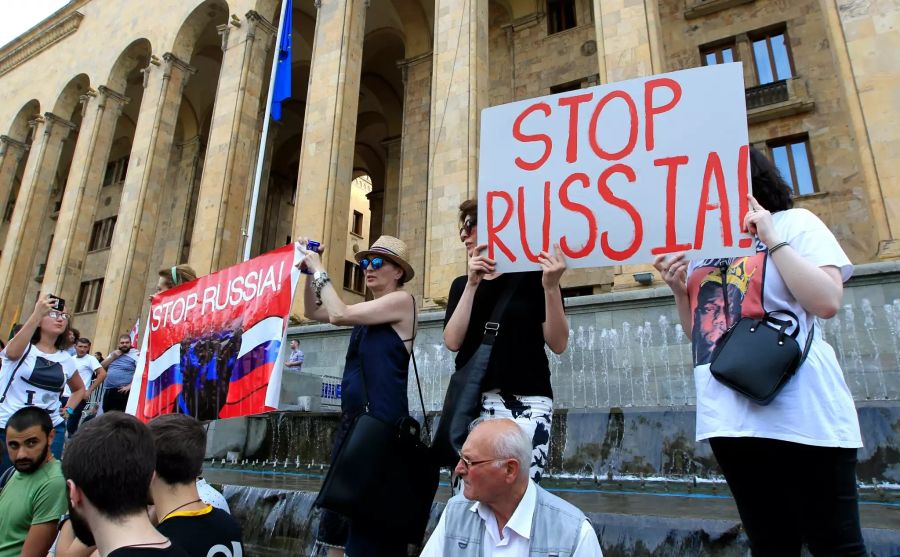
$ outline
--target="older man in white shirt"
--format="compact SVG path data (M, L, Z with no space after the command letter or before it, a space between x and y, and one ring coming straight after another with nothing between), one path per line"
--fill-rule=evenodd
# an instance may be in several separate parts
M423 552L421 557L523 557L539 555L565 557L602 557L602 552L596 535L588 519L574 506L542 489L529 478L532 449L530 440L516 423L508 419L489 419L476 422L464 445L455 471L464 481L464 492L450 500Z

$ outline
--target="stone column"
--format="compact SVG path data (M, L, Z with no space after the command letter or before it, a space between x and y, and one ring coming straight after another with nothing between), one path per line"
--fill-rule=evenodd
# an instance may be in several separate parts
M123 107L128 101L128 97L101 85L96 103L91 95L84 95L85 115L81 124L82 133L76 145L62 200L53 241L48 257L44 283L45 290L56 294L74 304L77 297L83 262L87 253L97 201L113 141L117 123Z
M880 260L900 258L900 172L896 159L900 148L900 119L896 104L896 92L900 86L897 57L888 53L896 52L898 11L896 2L878 0L862 3L845 0L820 0L819 4L824 17L828 40L838 71L837 81L843 89L850 129L856 143L871 220L870 225L879 241L877 256Z
M431 112L432 53L426 54L400 62L405 90L404 95L401 143L398 211L397 224L400 238L407 243L410 255L410 263L416 271L416 275L405 288L421 299L424 291L426 239L425 230L428 223L426 210L428 197L430 116Z
M200 276L234 264L242 260L243 246L243 231L247 190L251 188L259 143L259 109L264 89L266 73L271 64L272 46L276 28L255 11L249 11L242 27L219 26L224 53L220 72L201 182L190 255L190 263Z
M343 277L347 238L361 68L367 0L317 0L318 8L300 158L298 184L292 227L292 237L309 236L327 246L325 261L331 279L339 285ZM299 304L294 311L301 311ZM297 298L302 304L302 295Z
M162 66L152 65L145 69L145 87L135 131L126 178L123 188L116 228L111 247L98 314L95 341L99 346L111 345L117 336L131 327L139 315L143 301L146 281L151 271L149 264L159 222L160 192L167 173L178 114L184 86L187 80L196 70L170 53L164 53Z
M385 194L385 190L377 191L374 190L365 195L369 202L370 220L370 227L367 235L370 244L383 234L385 234L384 229Z
M201 148L199 135L176 146L176 153L178 153L177 166L175 170L175 176L170 189L171 199L164 199L169 208L169 225L167 229L167 237L164 242L162 252L162 260L164 265L173 265L180 262L182 247L188 234L192 234L188 221L190 207L195 186L196 176ZM198 222L195 217L190 225L195 230ZM196 244L192 244L192 250Z
M4 135L0 135L0 213L5 210L11 194L17 171L22 159L27 153L29 149L28 145Z
M446 299L452 279L465 271L465 252L459 241L457 225L457 207L463 200L477 195L479 124L481 110L487 106L488 70L488 3L465 0L435 0L435 18L429 150L431 172L428 178L426 245L424 273L425 285L423 305L429 305Z
M382 206L383 216L382 220L381 233L399 237L399 229L398 225L399 213L400 175L401 137L392 137L381 142L387 153L385 169L385 180Z
M742 63L745 88L753 87L758 85L754 64L752 46L747 33L740 33L735 38L736 60Z
M34 259L38 249L41 229L49 208L51 188L59 163L64 141L76 125L51 113L47 113L42 117L37 117L30 123L34 128L34 139L31 146L31 153L26 164L15 208L0 259L0 311L0 330L9 330L17 310L22 303L28 281L34 277ZM23 307L20 314L27 317L32 309Z

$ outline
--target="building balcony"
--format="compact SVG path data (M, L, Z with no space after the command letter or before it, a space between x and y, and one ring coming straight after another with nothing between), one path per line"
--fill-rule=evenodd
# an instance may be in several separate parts
M814 107L814 101L810 98L805 82L801 79L796 77L766 84L747 88L745 94L748 120L748 124L757 124L775 119L811 111Z

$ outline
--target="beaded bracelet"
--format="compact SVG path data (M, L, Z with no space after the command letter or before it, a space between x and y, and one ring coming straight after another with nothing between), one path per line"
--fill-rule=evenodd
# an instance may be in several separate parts
M770 256L773 254L779 249L790 244L786 241L783 241L770 248L769 247L768 253Z

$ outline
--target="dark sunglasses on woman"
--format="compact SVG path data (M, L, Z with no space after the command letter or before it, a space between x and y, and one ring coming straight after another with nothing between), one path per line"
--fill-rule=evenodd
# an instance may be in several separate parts
M463 224L458 231L462 236L464 232L467 236L471 235L472 231L476 226L477 223L475 219L471 218L466 218Z
M373 270L378 270L383 266L384 262L382 258L378 257L375 257L370 260L368 258L364 258L359 261L359 267L364 271L369 267L370 263Z

